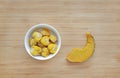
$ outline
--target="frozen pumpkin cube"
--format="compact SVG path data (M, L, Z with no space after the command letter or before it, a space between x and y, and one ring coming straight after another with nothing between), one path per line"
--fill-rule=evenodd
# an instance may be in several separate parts
M42 37L40 39L39 37L35 37L34 40L36 42L40 42L40 41Z
M41 52L41 48L37 46L33 46L34 50Z
M42 36L41 42L44 46L48 46L50 42L49 41L49 37L48 36L44 36L43 38Z
M36 51L32 51L31 54L34 56L40 56L40 53Z
M49 49L50 53L54 54L57 50L58 48L56 44L49 44L48 47L48 51Z
M31 45L29 46L33 46L37 44L36 43L34 39L30 39L29 44Z
M49 54L49 52L47 48L43 48L42 51L41 55L45 57L47 57Z
M37 51L33 48L31 48L31 54L34 56L40 56L40 51Z
M38 37L36 38L41 38L42 36L42 34L38 32L34 31L36 32L33 32L32 37L34 38Z
M50 35L50 38L51 42L54 42L52 43L56 42L57 39L56 36L52 35Z
M41 34L45 36L49 36L50 35L50 31L48 29L44 28L43 28L41 32Z

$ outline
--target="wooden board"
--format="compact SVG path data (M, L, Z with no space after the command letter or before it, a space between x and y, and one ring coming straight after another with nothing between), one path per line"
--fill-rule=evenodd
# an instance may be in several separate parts
M120 0L0 0L0 78L57 78L110 78L120 78ZM62 39L62 46L60 51L53 59L46 61L39 61L35 60L28 55L24 47L24 38L26 33L28 29L34 25L38 24L40 23L44 23L52 25L60 32ZM83 63L70 63L66 61L66 55L70 52L72 48L77 47L82 47L85 45L86 41L85 32L86 32L89 31L94 35L96 42L96 46L94 55L87 61Z

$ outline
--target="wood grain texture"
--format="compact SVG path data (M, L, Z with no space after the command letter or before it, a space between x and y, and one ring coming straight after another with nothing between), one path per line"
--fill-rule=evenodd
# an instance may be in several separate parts
M120 78L120 0L0 0L0 78L55 78L107 78ZM40 23L46 23L52 25L60 32L62 39L62 47L60 51L53 59L46 61L39 61L35 60L28 55L24 47L24 37L28 29L34 25ZM87 61L83 63L70 63L66 61L66 55L70 52L72 48L77 47L83 47L85 44L86 40L85 33L86 31L90 31L94 36L96 41L96 46L94 55Z

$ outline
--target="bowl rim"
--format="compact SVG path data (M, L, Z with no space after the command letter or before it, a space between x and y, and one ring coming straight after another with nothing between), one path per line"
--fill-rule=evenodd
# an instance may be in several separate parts
M37 60L48 60L56 56L58 53L61 47L61 38L60 34L57 29L52 26L53 25L45 24L37 24L35 25L34 25L28 29L25 35L24 42L24 46L28 54L33 58ZM49 55L48 57L43 59L37 58L38 57L40 56L33 56L29 51L29 50L28 46L29 48L28 43L29 45L28 40L28 34L29 36L31 32L32 33L35 29L36 28L38 27L39 28L45 28L52 29L52 31L56 34L59 41L58 44L58 48L57 52L50 57Z

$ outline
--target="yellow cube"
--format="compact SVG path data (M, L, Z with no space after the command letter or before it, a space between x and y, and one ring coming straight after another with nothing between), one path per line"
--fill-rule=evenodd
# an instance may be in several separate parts
M41 42L44 46L48 46L50 42L49 41L49 37L48 36L44 36L43 38L42 36Z
M45 57L47 57L49 54L49 52L47 48L43 48L42 51L41 55Z
M34 56L40 56L41 54L41 52L36 50L33 48L31 48L31 54Z
M30 39L29 42L30 46L32 46L36 45L36 43L34 39Z
M52 35L50 35L50 40L54 43L55 43L57 39L56 36Z
M49 36L50 35L50 31L48 29L44 28L43 28L41 32L41 34L45 36Z
M58 48L56 44L49 44L48 47L48 51L49 49L50 53L54 54L57 50Z

